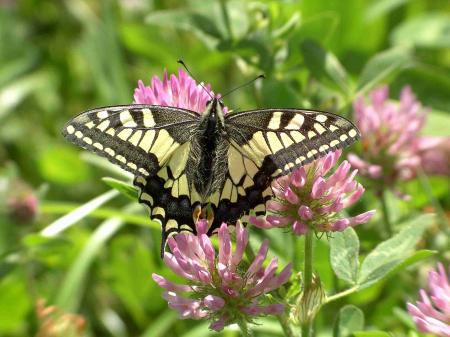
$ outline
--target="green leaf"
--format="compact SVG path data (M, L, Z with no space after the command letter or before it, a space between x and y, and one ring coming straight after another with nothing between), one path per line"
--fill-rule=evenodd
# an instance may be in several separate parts
M362 311L358 307L351 305L347 305L340 309L337 321L336 320L333 333L333 337L347 337L351 335L353 331L360 330L364 328L364 315Z
M115 190L111 190L93 199L87 203L77 208L68 214L58 219L46 227L41 231L41 235L48 237L54 237L74 224L102 205L118 195L120 193Z
M94 232L70 268L61 284L62 285L56 297L56 305L65 311L70 312L77 312L81 300L83 296L84 282L90 267L95 258L108 240L123 226L123 222L119 219L113 218L103 222Z
M306 66L311 70L313 76L319 78L326 77L332 80L343 92L348 94L350 90L349 80L346 71L334 54L325 50L317 43L311 40L305 40L301 45L301 49Z
M79 151L75 150L75 148L63 145L54 145L42 151L39 156L38 167L43 177L50 182L67 185L78 183L86 181L90 174L89 168L79 157Z
M402 23L394 29L391 35L391 40L394 45L404 45L420 47L435 48L450 48L450 15L442 13L429 13L411 19Z
M408 2L410 0L379 0L370 3L365 12L365 17L368 22L374 21L376 19L385 15L386 15L394 10Z
M273 79L267 79L262 82L261 98L263 106L272 107L283 107L298 106L299 102L298 96L294 89L287 83L282 81L277 81Z
M31 308L36 303L31 303L31 298L28 293L26 281L26 275L23 275L15 273L11 273L0 281L0 335L11 335L7 333L9 332L14 336L20 328L27 321L27 317L32 309Z
M412 60L409 50L405 48L397 48L389 49L379 53L374 56L367 62L362 71L357 85L358 91L355 97L363 94L400 69L409 65Z
M336 232L330 240L330 258L333 270L338 278L346 281L352 284L356 284L358 278L359 260L358 262L359 248L359 240L357 235L353 228L349 227L344 232Z
M396 235L378 245L364 260L361 266L360 274L358 279L358 283L362 289L371 285L384 277L389 273L402 264L411 254L426 228L433 220L433 215L425 214L417 217L413 220L407 223L407 226Z
M178 315L175 311L171 310L166 310L160 315L152 322L141 336L142 337L162 337L167 336L170 329L178 319Z
M422 131L422 134L432 136L442 136L444 137L450 135L450 115L448 112L433 110L427 115L427 121Z
M383 331L357 331L353 333L353 336L356 337L390 337L392 336L388 333Z
M134 201L137 201L138 197L138 192L136 188L132 185L128 183L109 177L103 177L102 180L108 185L113 188L117 190L130 199Z
M418 262L437 254L437 251L427 250L419 250L414 252L409 256L401 263L389 272L389 276L390 275L394 274Z

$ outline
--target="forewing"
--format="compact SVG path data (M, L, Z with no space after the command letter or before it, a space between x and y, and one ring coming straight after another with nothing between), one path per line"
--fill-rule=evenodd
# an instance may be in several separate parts
M244 155L251 159L262 172L269 174L272 179L290 172L294 169L309 163L331 152L349 145L359 138L360 134L355 125L346 119L331 113L311 110L285 109L266 109L264 110L257 110L227 115L225 120L227 136L232 144Z
M190 111L172 107L145 105L137 105L117 106L106 107L90 110L75 117L63 128L63 135L70 141L88 150L107 158L111 162L136 175L153 176L164 166L178 147L189 140L191 128L198 123L198 115Z

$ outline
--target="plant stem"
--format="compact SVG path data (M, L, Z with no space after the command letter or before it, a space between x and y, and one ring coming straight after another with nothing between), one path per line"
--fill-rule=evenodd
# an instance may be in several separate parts
M237 323L242 333L242 336L245 337L252 337L253 334L250 331L247 324L244 320L239 320L238 323Z
M357 291L360 288L357 286L355 286L338 293L331 296L327 297L325 303L329 303L336 300L349 295Z
M304 296L309 296L307 295L311 288L312 282L312 276L313 242L313 234L310 230L305 234L304 251L304 263L303 286L303 292ZM310 335L313 317L311 321L303 323L301 329L302 333L302 337L309 337Z
M385 192L382 190L380 193L380 198L382 209L384 224L386 233L388 237L391 237L393 233L392 229L392 225L390 220L389 213L387 205L386 196Z
M277 318L283 330L285 336L288 337L293 337L295 336L290 326L288 320L288 316L287 318L286 314L280 314L282 315L277 315Z
M233 39L233 35L231 25L231 23L228 11L226 4L226 0L220 0L220 3L222 14L230 41L234 40Z

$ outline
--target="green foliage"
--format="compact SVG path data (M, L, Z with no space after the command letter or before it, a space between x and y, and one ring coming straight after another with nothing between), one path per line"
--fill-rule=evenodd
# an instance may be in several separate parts
M359 255L359 241L357 235L352 227L345 230L345 231L336 233L330 241L330 258L333 269L337 277L351 284L356 284L358 279L359 261L358 259Z
M161 297L163 291L150 278L154 272L177 279L159 258L160 224L149 219L147 210L135 203L137 190L129 184L133 177L96 156L79 151L62 140L60 130L69 118L80 112L96 106L131 103L138 79L148 84L153 75L162 76L165 68L170 74L178 70L177 59L183 58L198 80L211 83L214 91L222 93L264 72L266 79L226 97L226 103L233 111L260 107L301 107L331 111L351 118L353 100L381 84L389 84L394 99L406 84L430 110L423 133L428 136L449 136L450 121L449 4L443 1L414 0L346 1L309 0L299 1L178 0L164 1L86 1L29 1L3 1L0 7L0 256L0 335L7 337L35 336L39 325L34 310L40 297L66 311L82 315L87 321L87 335L111 337L202 336L240 336L237 327L230 327L220 334L209 332L205 321L181 320ZM448 177L421 175L397 187L410 195L410 201L403 201L386 190L388 207L396 234L389 238L384 236L381 214L369 223L314 241L314 267L328 295L315 321L316 336L355 337L419 336L405 309L405 299L414 300L425 281L423 277L438 259L448 264L448 212L450 208ZM303 261L302 240L281 231L263 231L250 227L252 248L257 249L265 238L270 240L270 257L277 256L282 266L292 260L295 274L286 293L295 297L301 289ZM26 183L39 199L38 216L29 223L19 223L9 216L8 202L17 190L9 185L11 179ZM251 326L255 336L283 336L283 331L275 318L267 316ZM364 199L350 210L352 214L371 209L381 210L373 188L361 180L366 190Z
M340 311L336 322L335 323L333 334L333 337L347 337L351 336L354 331L362 330L364 327L364 315L361 309L355 306L351 305L347 305L342 307Z

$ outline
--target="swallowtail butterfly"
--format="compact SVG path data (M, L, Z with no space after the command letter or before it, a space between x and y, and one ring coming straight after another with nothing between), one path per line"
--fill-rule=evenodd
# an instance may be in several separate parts
M139 188L139 201L150 207L152 218L162 223L162 254L169 235L185 231L195 232L195 221L207 211L211 225L208 234L212 234L223 222L233 224L252 210L258 215L265 214L265 204L271 196L270 181L331 152L351 144L360 136L358 129L350 121L328 112L294 109L266 109L224 114L222 100L213 97L207 104L202 114L174 107L138 104L98 108L84 112L72 119L63 129L64 136L73 143L107 158L111 162L134 174L134 185Z

